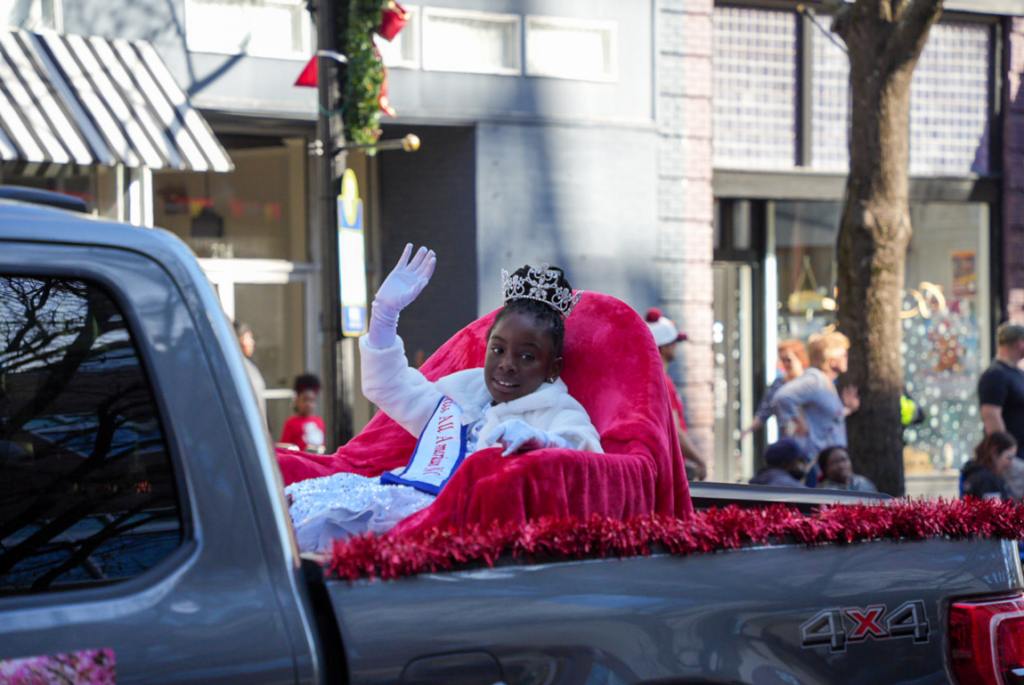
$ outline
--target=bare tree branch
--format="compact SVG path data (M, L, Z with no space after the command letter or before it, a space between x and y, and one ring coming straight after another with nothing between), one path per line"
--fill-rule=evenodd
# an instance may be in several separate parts
M884 62L887 69L895 70L910 62L916 61L924 48L930 28L942 16L943 0L904 0L896 17L895 30L890 38Z
M83 564L104 542L159 518L152 514L134 521L129 520L153 502L149 498L138 503L133 507L123 512L113 521L109 523L99 531L80 543L79 548L63 562L51 568L32 583L32 591L45 590L53 581L69 570Z
M856 7L858 12L861 12L868 16L872 16L879 17L883 16L890 11L890 6L891 0L858 0L850 7Z

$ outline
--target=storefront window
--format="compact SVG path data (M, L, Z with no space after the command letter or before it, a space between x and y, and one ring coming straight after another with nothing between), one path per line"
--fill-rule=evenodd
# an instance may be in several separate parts
M285 141L271 140L261 146L227 147L236 169L230 173L163 171L154 174L154 220L156 225L175 232L189 244L200 258L262 258L304 262L309 260L307 244L306 191L304 141L295 139Z
M989 358L987 289L978 285L988 274L987 252L988 207L982 203L920 203L910 207L914 233L907 255L906 286L903 301L903 351L906 391L924 408L925 421L905 429L905 464L907 475L949 474L966 462L981 434L974 384ZM778 202L774 203L775 243L778 285L778 338L799 338L804 340L835 321L836 272L835 245L841 210L840 202Z
M9 170L4 164L0 180L5 185L16 185L55 191L78 197L85 202L89 212L101 217L118 220L117 191L117 173L115 168L102 166L74 169L62 168L57 176L23 175L18 167L12 165Z

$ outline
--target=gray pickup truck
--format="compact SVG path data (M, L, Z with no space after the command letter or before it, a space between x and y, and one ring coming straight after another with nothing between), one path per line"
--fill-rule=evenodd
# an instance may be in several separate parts
M1024 682L1024 585L1015 542L984 539L877 542L840 546L768 545L715 554L529 563L506 560L495 566L384 581L327 579L320 565L298 554L275 460L234 336L208 281L188 248L169 232L128 227L29 202L0 201L0 682L235 683L474 683L611 685L621 683L867 683ZM692 489L697 508L734 503L750 507L784 500L807 508L844 495L725 485L697 485Z

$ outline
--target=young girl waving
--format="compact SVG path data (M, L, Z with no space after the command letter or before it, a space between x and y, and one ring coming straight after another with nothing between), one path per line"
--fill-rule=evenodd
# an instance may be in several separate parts
M504 304L488 334L484 368L465 369L432 382L409 366L397 327L399 313L421 293L434 271L436 255L422 246L414 256L408 244L394 269L383 282L374 299L368 334L360 340L363 391L367 398L419 440L407 466L386 473L379 479L344 473L297 482L285 489L293 503L290 509L301 549L325 550L333 539L368 531L382 532L429 504L465 458L477 450L497 445L507 457L526 450L554 447L601 452L599 437L584 408L571 396L560 378L565 319L579 300L559 268L524 266L512 274L502 272Z

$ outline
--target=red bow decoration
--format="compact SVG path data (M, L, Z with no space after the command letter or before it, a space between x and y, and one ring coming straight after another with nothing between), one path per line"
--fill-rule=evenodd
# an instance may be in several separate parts
M388 1L382 11L381 18L381 23L377 31L378 35L390 42L404 27L408 21L410 15L408 11L398 3L391 0Z

